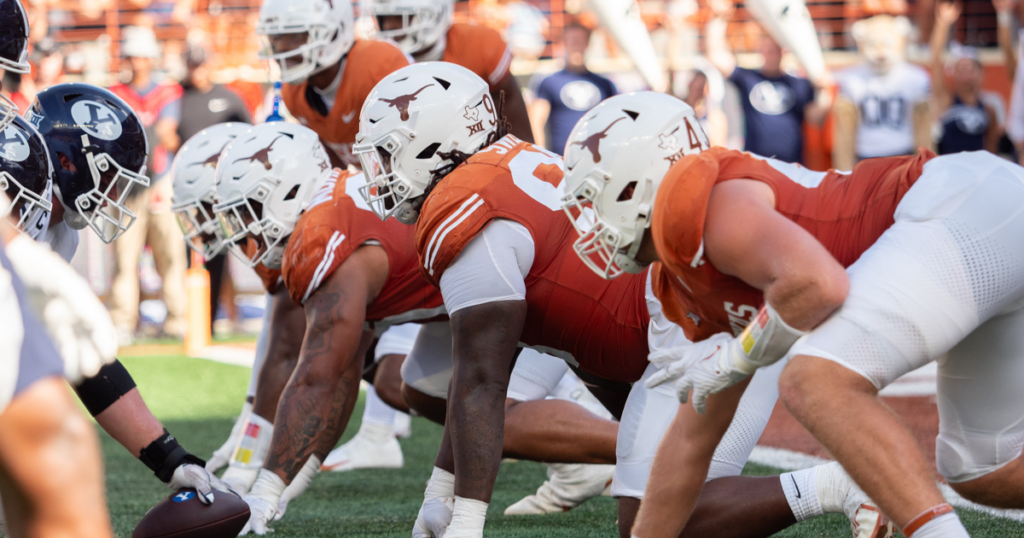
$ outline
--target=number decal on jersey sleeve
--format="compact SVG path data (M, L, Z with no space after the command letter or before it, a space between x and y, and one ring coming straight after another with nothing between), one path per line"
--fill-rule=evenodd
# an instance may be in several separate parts
M735 336L738 336L754 318L758 312L757 308L747 305L741 305L737 308L732 302L724 302L724 309L727 314L730 322L730 326Z
M529 149L518 152L511 160L508 165L512 175L514 183L524 192L534 199L553 211L561 211L561 200L564 194L563 189L564 165L563 160L560 156L534 146Z

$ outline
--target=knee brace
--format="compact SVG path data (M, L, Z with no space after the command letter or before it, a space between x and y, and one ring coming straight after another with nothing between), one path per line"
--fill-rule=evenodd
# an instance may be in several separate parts
M85 379L78 385L73 387L81 401L93 417L101 413L126 393L137 386L127 369L116 359L114 362L101 368L95 376Z

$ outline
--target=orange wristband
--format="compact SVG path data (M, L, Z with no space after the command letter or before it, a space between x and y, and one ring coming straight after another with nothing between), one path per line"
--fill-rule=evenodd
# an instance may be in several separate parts
M911 538L915 532L931 520L943 515L954 511L954 509L948 502L935 506L914 517L903 529L903 533L906 537Z

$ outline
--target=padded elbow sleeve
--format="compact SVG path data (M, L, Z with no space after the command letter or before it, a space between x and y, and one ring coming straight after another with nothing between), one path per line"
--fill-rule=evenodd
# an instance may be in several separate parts
M73 387L79 398L93 417L101 413L132 389L136 387L134 380L118 359L113 362L103 366L95 376L85 379L78 385Z

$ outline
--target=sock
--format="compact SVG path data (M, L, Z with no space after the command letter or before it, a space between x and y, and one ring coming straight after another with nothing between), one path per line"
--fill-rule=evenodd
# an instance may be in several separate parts
M482 538L488 504L482 501L456 496L452 520L445 535L454 538Z
M396 410L384 402L377 394L373 386L367 386L366 395L366 401L363 416L363 424L368 422L382 425L386 425L393 428Z
M920 526L916 531L913 531L909 538L968 538L969 536L965 528L955 512L950 512L934 518Z
M781 484L787 500L798 523L824 513L818 499L816 479L816 467L780 475Z

